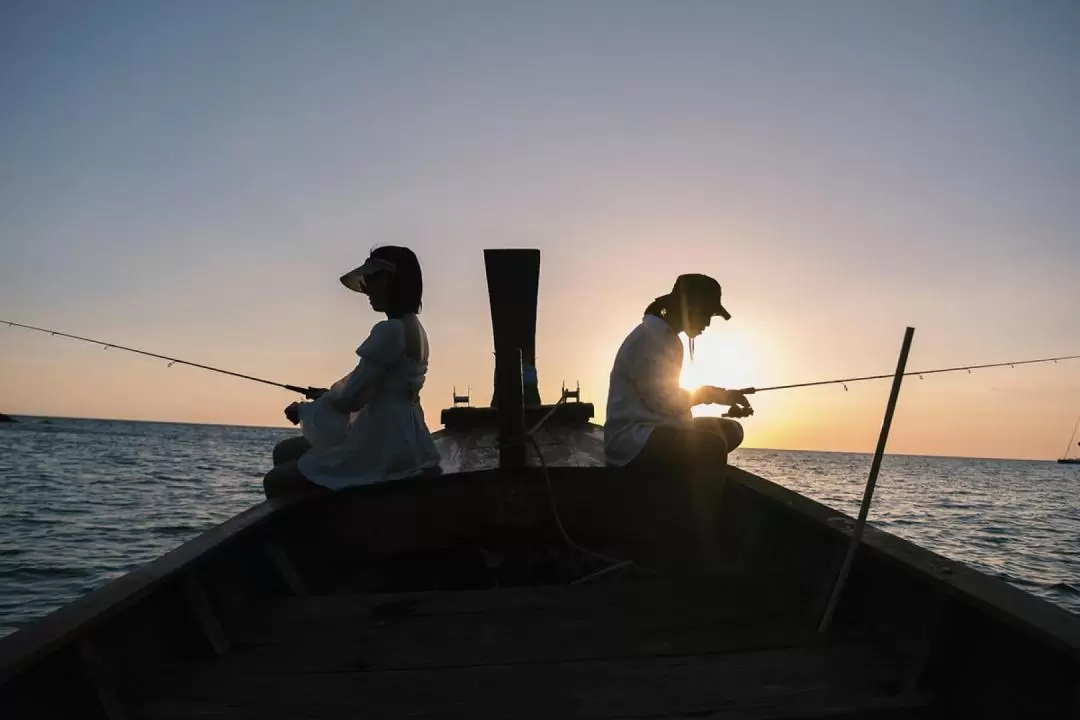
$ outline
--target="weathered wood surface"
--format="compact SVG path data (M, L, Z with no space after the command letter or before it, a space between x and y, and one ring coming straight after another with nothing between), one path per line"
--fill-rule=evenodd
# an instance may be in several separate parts
M245 659L236 661L246 667L272 667L286 651L303 672L336 670L343 666L385 669L533 662L547 660L672 655L753 647L779 647L817 642L818 638L787 599L764 597L759 589L705 582L679 586L656 581L627 581L608 585L511 589L495 591L334 596L300 599L283 599L252 612L243 623L234 624L233 641L246 650Z
M792 621L785 599L762 597L747 588L719 583L677 586L634 581L604 586L286 599L252 616L250 626L234 638L238 648L225 659L169 668L141 686L143 695L134 705L142 716L158 718L197 717L635 717L711 713L817 717L837 708L861 712L926 710L925 698L901 697L898 668L878 651L859 643L823 643L809 626Z

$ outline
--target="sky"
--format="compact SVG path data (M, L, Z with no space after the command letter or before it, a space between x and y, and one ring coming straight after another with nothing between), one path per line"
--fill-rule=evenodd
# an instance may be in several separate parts
M892 371L906 325L916 327L910 369L1080 354L1080 43L1080 5L1074 2L798 1L386 2L64 2L4 0L0 16L0 319L59 329L295 384L326 385L352 369L355 348L378 317L336 280L380 244L405 244L417 251L425 272L424 313L433 355L422 403L433 430L455 384L483 404L491 397L492 351L482 249L531 246L542 250L537 347L541 394L549 401L577 381L602 422L610 367L619 343L680 272L705 272L719 279L732 320L705 331L683 382L756 387ZM284 426L286 391L0 325L0 411L10 413ZM903 388L889 447L892 452L993 457L1059 457L1080 408L1080 362L909 379ZM890 384L875 382L758 394L746 430L747 447L872 451Z

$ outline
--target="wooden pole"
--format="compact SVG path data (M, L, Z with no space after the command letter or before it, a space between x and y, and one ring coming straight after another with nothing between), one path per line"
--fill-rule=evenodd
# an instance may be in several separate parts
M496 351L496 377L495 392L498 398L497 415L498 419L499 463L500 468L523 468L526 464L526 452L523 395L522 352L517 348L503 349Z
M844 560L835 582L829 601L819 625L819 633L825 633L829 629L837 606L851 569L857 548L861 540L885 450L888 437L914 334L914 327L907 327L905 333L882 426L861 505L860 510Z

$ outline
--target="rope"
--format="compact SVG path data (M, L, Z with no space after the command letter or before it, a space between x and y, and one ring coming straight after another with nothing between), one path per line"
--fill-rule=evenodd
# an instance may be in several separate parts
M546 461L537 441L535 435L566 401L565 393L541 419L529 430L524 435L523 439L529 441L540 463L547 491L549 502L556 524L561 535L567 545L579 552L609 564L607 567L571 582L570 584L579 584L617 571L636 567L647 572L654 572L629 560L619 560L585 547L573 540L564 526L558 509L553 486Z

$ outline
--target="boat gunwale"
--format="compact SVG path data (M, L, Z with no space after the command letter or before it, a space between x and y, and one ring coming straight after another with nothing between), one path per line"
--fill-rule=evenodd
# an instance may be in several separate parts
M1080 659L1080 616L1056 605L1049 601L967 565L961 561L953 560L873 525L868 525L860 543L883 560L925 579L933 586L977 611L985 612L1004 624L1034 636L1038 640ZM791 513L825 527L832 532L850 539L855 521L853 517L750 472L731 466L729 479L733 479L752 490L769 497Z
M132 606L171 581L178 580L210 554L243 538L263 527L282 512L299 504L292 500L276 499L262 502L203 532L162 555L108 582L104 585L32 621L0 640L0 684L32 666L36 662L80 639L127 608Z
M212 554L263 529L286 513L329 499L332 493L265 500L182 543L168 552L108 582L102 586L31 621L0 640L0 685L33 666L37 662L83 638L124 610L134 605L170 582L178 581ZM486 477L506 473L496 468L437 475L423 475L348 489L349 493L379 494L385 492L415 492L450 480L484 482Z

